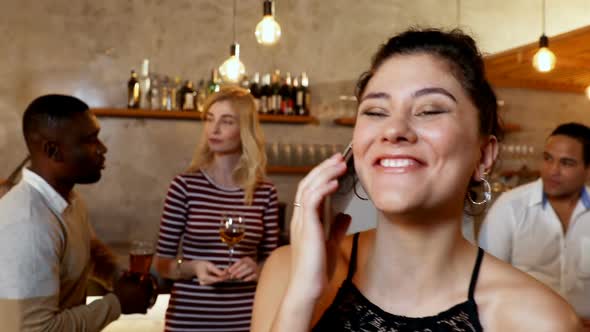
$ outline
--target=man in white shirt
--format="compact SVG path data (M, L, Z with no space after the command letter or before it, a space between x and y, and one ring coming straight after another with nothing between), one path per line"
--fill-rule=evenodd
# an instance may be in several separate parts
M100 242L94 238L83 201L73 190L74 184L98 182L105 159L106 148L98 138L99 128L98 122L85 103L73 97L61 95L46 95L36 99L28 106L23 117L23 131L31 159L30 169L23 169L23 179L0 199L0 320L2 331L100 331L122 313L133 313L146 312L149 297L148 290L124 280L115 284L115 294L109 294L89 305L85 305L87 281L94 268L91 251L102 252Z
M514 189L501 195L491 207L482 225L479 236L479 244L484 250L526 272L552 288L570 302L584 321L586 328L590 331L590 188L584 185L590 174L590 128L578 123L567 123L557 127L546 140L540 172L541 179Z

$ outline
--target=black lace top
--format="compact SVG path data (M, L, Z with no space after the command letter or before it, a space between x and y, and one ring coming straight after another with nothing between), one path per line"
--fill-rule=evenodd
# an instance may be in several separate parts
M358 234L354 234L353 245L348 274L346 279L341 286L332 304L325 312L313 330L314 332L331 331L378 332L477 332L484 331L480 324L476 303L473 296L483 255L483 249L479 249L472 275L467 300L433 316L415 318L396 315L386 312L368 300L351 281L356 269L356 256L358 240Z

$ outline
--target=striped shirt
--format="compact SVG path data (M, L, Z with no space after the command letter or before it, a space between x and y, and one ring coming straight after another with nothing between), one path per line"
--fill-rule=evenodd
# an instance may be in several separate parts
M182 250L182 255L185 260L203 260L212 262L221 269L227 268L229 255L228 246L221 241L219 234L220 222L223 215L241 216L245 220L246 229L245 237L234 248L234 262L241 258L249 256L258 261L265 259L277 246L279 229L278 224L278 203L276 189L271 183L263 182L255 189L252 205L246 205L244 199L244 190L223 188L213 182L211 178L200 170L196 173L178 175L172 180L164 206L159 235L157 255L168 258L177 258L179 243ZM249 331L253 301L256 283L228 283L206 286L199 285L195 276L192 280L179 280L174 283L166 316L166 331Z

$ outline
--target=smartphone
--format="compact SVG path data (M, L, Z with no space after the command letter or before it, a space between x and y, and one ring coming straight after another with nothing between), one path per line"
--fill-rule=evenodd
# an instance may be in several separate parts
M325 235L328 239L333 218L339 213L344 212L352 199L354 194L355 177L354 164L352 156L352 141L346 147L342 154L347 167L347 171L343 175L338 178L339 186L336 192L326 197L323 203L323 213L322 217Z

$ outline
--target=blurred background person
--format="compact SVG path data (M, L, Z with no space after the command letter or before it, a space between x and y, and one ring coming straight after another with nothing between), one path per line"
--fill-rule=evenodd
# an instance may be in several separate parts
M100 129L99 123L86 104L77 98L64 95L45 95L34 100L27 108L23 117L23 132L31 160L31 166L22 170L22 180L0 199L0 304L0 322L24 331L99 331L122 313L145 313L148 305L148 293L138 285L125 282L115 282L115 293L106 295L101 299L85 305L89 277L96 271L104 279L104 284L112 285L117 269L110 251L94 236L83 200L73 189L76 184L89 184L99 182L104 165L107 149L98 137Z
M175 280L166 314L166 331L249 331L253 299L260 268L265 259L277 246L279 233L277 192L273 184L265 180L266 159L262 132L259 126L254 100L248 90L228 85L207 99L204 110L205 122L202 136L189 170L173 179L168 192L162 216L156 257L154 265L161 276ZM228 245L221 241L220 235L229 237L226 241L236 240L233 264L228 268ZM234 233L226 233L225 225L234 227Z
M558 126L546 140L540 169L541 178L536 181L513 189L501 195L489 210L482 225L479 236L480 246L493 255L511 264L549 286L569 301L584 320L585 328L590 331L590 203L589 188L585 184L590 174L590 128L580 123L567 123Z

